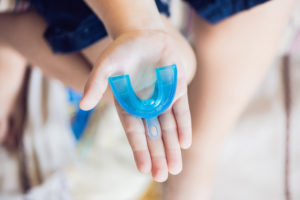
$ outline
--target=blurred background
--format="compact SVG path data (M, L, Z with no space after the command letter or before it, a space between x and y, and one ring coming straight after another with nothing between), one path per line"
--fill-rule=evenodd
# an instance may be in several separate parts
M26 92L23 96L21 106L18 110L26 109L24 124L20 123L22 130L22 142L17 149L9 148L5 145L0 145L0 199L6 200L25 199L35 200L46 199L65 199L92 200L96 199L115 200L155 200L160 199L162 191L161 185L153 182L151 176L140 174L136 168L130 148L113 105L106 103L102 103L92 111L81 111L78 106L81 95L66 87L58 81L47 78L37 68L33 68L28 74L24 81ZM263 200L267 199L278 200L283 199L285 183L287 179L294 199L300 199L300 147L298 143L300 139L300 125L298 121L300 113L300 7L298 1L281 42L281 47L266 78L242 116L223 149L221 158L218 163L217 172L213 189L213 199L218 200ZM191 10L182 2L178 0L173 0L171 21L189 38L189 20ZM289 59L289 81L288 89L293 106L290 112L286 113L286 87L284 65L287 55ZM0 11L9 8L8 1L0 0ZM289 138L289 151L287 155L286 130L286 126L290 127ZM0 104L6 103L0 97ZM287 166L286 160L288 155L289 161ZM23 9L28 5L24 2ZM0 83L5 84L4 78ZM5 58L5 53L0 58Z

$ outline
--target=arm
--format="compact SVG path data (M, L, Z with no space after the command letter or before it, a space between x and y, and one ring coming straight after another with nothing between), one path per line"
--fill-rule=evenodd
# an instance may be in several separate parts
M99 58L86 85L83 99L81 101L80 105L82 109L91 109L99 102L108 85L107 81L108 77L117 74L129 74L133 83L133 87L137 86L143 88L140 92L138 88L134 88L138 95L146 91L152 91L154 84L150 86L144 80L144 74L148 72L154 73L155 68L172 64L176 64L178 72L177 88L173 105L164 113L158 117L159 119L162 135L157 139L150 139L147 135L143 120L130 115L126 112L116 103L117 110L133 152L138 169L143 173L147 173L151 171L153 176L156 181L165 181L168 176L168 171L172 174L177 174L182 170L181 152L180 148L188 148L191 144L191 120L187 95L187 84L191 79L193 75L195 67L195 60L193 52L191 48L184 38L163 18L159 14L154 1L150 0L88 0L86 1L103 22L109 34L113 41L104 51ZM148 85L144 90L143 86Z
M115 39L123 33L139 30L160 30L165 29L161 19L154 0L92 0L85 0L86 2L93 10L98 16L104 24L109 35L114 39Z

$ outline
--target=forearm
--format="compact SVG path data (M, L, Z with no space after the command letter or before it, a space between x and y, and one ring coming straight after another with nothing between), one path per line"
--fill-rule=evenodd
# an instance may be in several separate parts
M150 29L154 30L161 29L164 27L154 0L85 0L85 1L103 22L109 34L112 38L116 38L120 35L125 32L139 30L145 30Z

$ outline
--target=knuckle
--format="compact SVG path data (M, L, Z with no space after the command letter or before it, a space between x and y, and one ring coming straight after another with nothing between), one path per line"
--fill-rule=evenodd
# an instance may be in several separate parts
M175 132L178 131L176 129L178 128L174 125L176 124L167 124L161 127L162 132L168 132L166 133Z
M126 133L132 134L135 133L139 133L144 132L144 128L141 121L140 121L136 118L132 116L126 115L125 115L123 119L123 128L124 128Z
M182 112L178 111L180 112L176 113L176 117L178 118L180 123L182 124L186 124L189 123L190 119L191 121L191 116L189 112L185 111L180 111Z
M127 136L129 137L133 135L140 134L142 134L144 131L144 129L138 126L137 126L131 125L133 126L129 126L124 128Z

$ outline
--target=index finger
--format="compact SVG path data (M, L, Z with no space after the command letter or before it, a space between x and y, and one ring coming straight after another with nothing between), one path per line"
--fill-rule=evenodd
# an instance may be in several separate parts
M115 99L115 105L117 109L120 119L131 147L133 152L135 161L138 168L140 172L145 173L149 173L151 170L151 159L150 154L148 148L145 132L144 125L142 119L136 117L126 112L119 104Z

